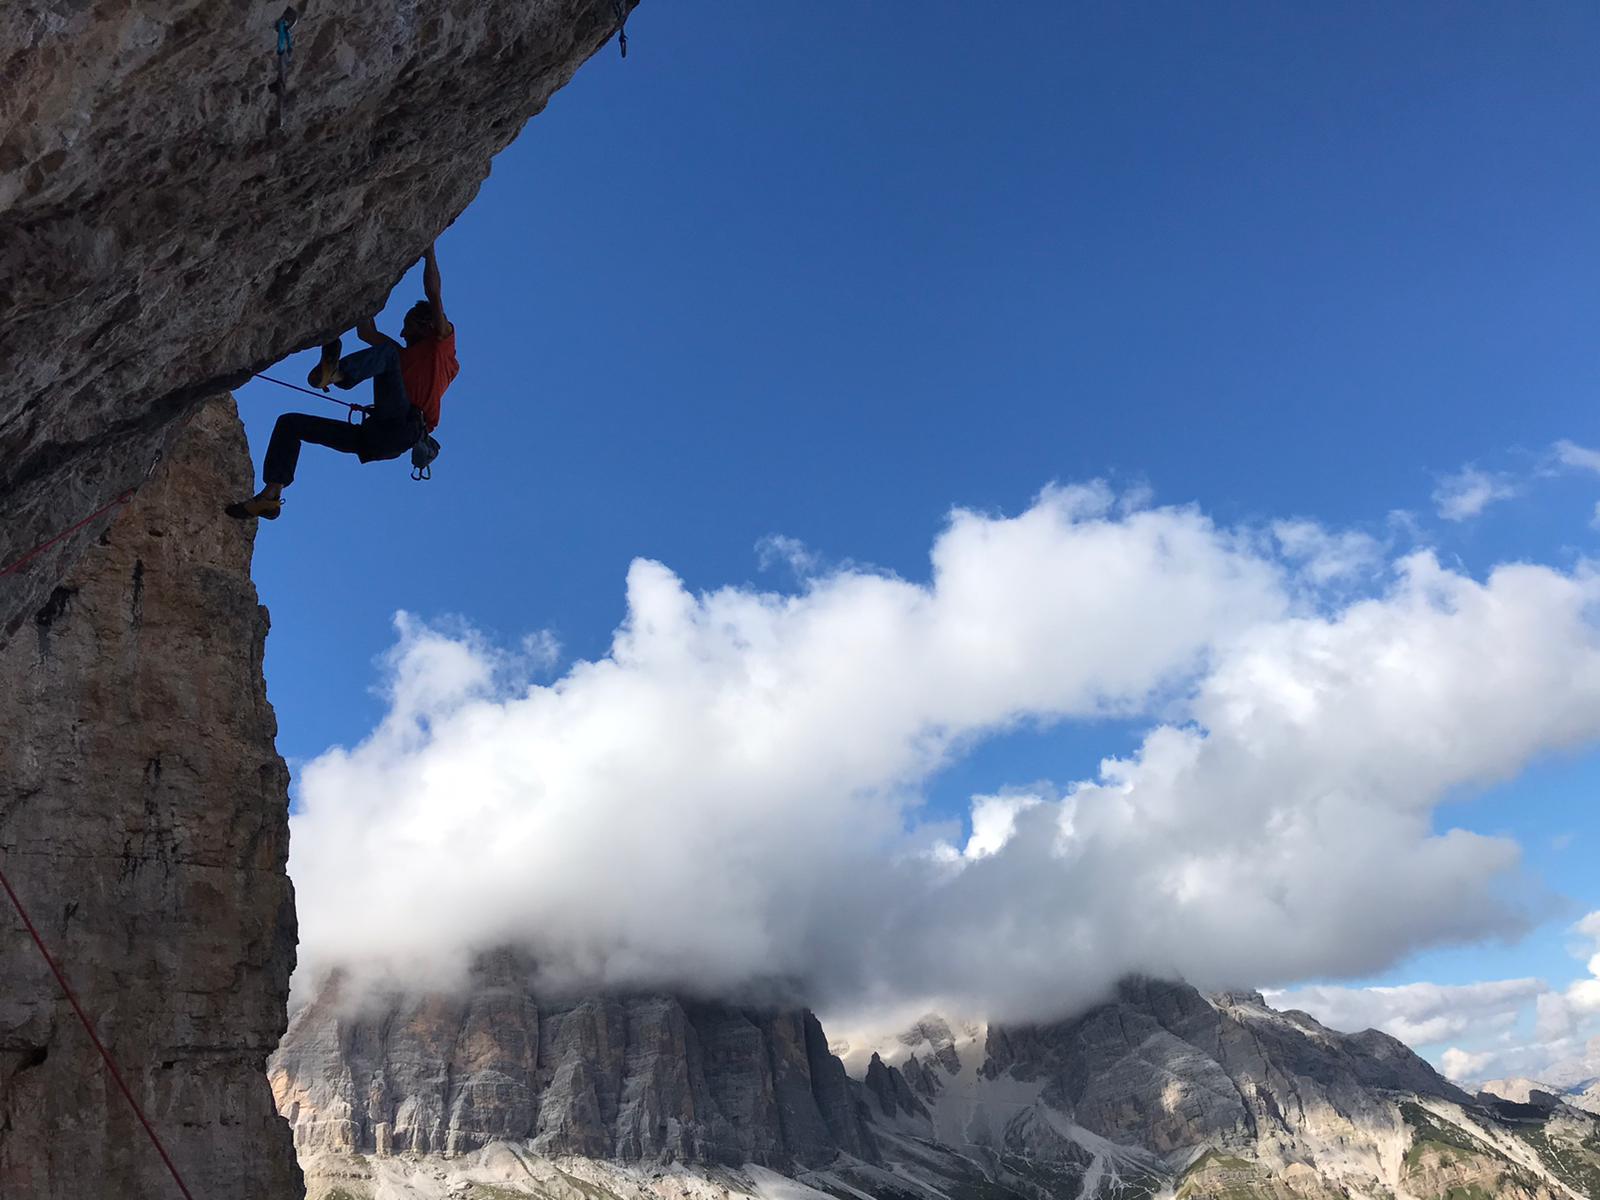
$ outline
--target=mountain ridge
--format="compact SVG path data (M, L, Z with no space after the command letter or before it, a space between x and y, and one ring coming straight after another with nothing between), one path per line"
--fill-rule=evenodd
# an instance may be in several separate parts
M858 1078L848 1077L814 1016L803 1010L763 1011L667 997L589 997L543 1006L517 984L514 960L505 959L495 975L496 1005L533 1006L539 1028L507 1058L486 1057L479 1035L450 1037L426 1019L427 1002L393 996L379 1012L340 1013L334 1003L302 1009L270 1067L274 1089L295 1133L313 1200L424 1196L443 1179L447 1195L568 1195L582 1173L586 1196L787 1195L1026 1198L1173 1197L1448 1197L1452 1188L1523 1200L1581 1200L1600 1183L1600 1122L1565 1105L1531 1114L1525 1106L1485 1104L1447 1081L1397 1040L1376 1031L1341 1034L1298 1012L1276 1013L1257 992L1205 996L1186 984L1138 978L1123 981L1108 1002L1065 1020L1037 1026L962 1024L930 1014L897 1039L910 1051L899 1065L873 1053ZM386 1092L423 1046L449 1044L418 1096ZM376 1134L403 1111L429 1114L428 1153ZM319 1079L313 1046L356 1070Z

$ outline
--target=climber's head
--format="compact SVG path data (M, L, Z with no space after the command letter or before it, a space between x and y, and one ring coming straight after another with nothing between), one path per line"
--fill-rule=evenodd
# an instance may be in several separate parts
M416 302L405 314L401 334L408 343L435 337L437 333L437 319L433 306L427 299Z

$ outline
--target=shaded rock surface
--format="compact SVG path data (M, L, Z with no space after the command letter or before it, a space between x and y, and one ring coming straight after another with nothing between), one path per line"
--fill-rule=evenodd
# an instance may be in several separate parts
M952 1069L939 1039L915 1038L920 1046L937 1048L932 1062L913 1055L897 1068L874 1058L867 1083L869 1116L890 1156L907 1145L883 1128L920 1144L983 1149L993 1156L995 1180L1025 1193L1045 1175L1054 1195L1091 1196L1169 1187L1182 1199L1215 1196L1317 1200L1361 1196L1540 1198L1589 1195L1590 1170L1600 1170L1600 1124L1567 1106L1484 1106L1450 1083L1399 1041L1376 1031L1346 1034L1327 1029L1304 1012L1272 1010L1257 992L1229 992L1208 997L1182 983L1130 978L1110 1001L1074 1019L1042 1026L989 1028L983 1038L952 1042L960 1067ZM901 1078L927 1114L907 1114L897 1095Z
M1498 1099L1527 1104L1540 1104L1548 1108L1561 1102L1600 1115L1600 1079L1581 1079L1567 1086L1519 1077L1486 1081L1480 1085L1480 1098Z
M302 1154L331 1150L389 1155L410 1152L457 1155L503 1140L525 1142L535 1153L633 1161L664 1160L717 1163L807 1164L828 1161L840 1152L870 1157L874 1146L858 1115L855 1090L810 1013L778 1012L654 996L587 998L556 1003L536 1001L527 990L528 965L509 953L482 960L471 992L459 997L348 997L337 980L299 1011L269 1067L273 1090Z
M279 1101L293 1121L313 1200L533 1196L564 1200L723 1200L743 1196L1031 1200L1147 1197L1313 1200L1384 1196L1446 1200L1480 1197L1582 1200L1600 1179L1600 1122L1572 1108L1477 1104L1395 1040L1378 1033L1337 1034L1300 1012L1274 1012L1256 992L1204 996L1185 984L1128 979L1109 1002L1070 1020L1035 1027L986 1027L928 1017L877 1044L861 1079L844 1081L819 1025L806 1013L768 1013L654 997L539 1005L525 993L526 965L502 955L469 994L451 1001L393 999L361 1016L339 1016L340 998L326 994L298 1016L272 1068Z
M1208 999L1186 984L1130 979L1120 986L1115 1000L1071 1022L1041 1027L990 1030L984 1073L993 1078L1005 1073L1045 1082L1039 1100L1097 1135L1166 1153L1198 1145L1294 1138L1304 1129L1395 1125L1393 1106L1379 1093L1398 1090L1468 1104L1471 1099L1398 1041L1374 1030L1347 1035L1328 1030L1304 1013L1272 1011L1257 993L1231 993Z
M285 1004L296 944L292 892L286 875L288 774L273 745L276 725L261 673L268 622L249 577L253 530L220 514L215 497L247 487L250 472L244 435L231 401L223 397L196 410L151 482L93 545L0 655L0 860L197 1196L297 1197L300 1185L287 1126L275 1113L262 1065L286 1025ZM8 903L0 900L0 1196L29 1200L168 1196L173 1185Z
M0 33L0 566L139 483L180 419L198 402L296 349L316 343L378 309L389 288L474 196L497 153L615 31L614 0L370 0L359 5L300 0L286 91L277 93L276 21L285 0L144 0L136 5L11 0ZM0 584L0 642L47 600L67 567L106 528L101 519Z

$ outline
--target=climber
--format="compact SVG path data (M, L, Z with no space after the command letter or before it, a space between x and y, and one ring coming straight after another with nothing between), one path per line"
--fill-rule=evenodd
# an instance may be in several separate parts
M226 506L231 517L275 519L281 514L283 488L292 482L302 444L310 443L357 455L361 463L398 458L438 426L441 396L459 371L453 325L443 313L441 279L433 246L423 256L425 297L406 312L402 327L403 347L377 330L372 317L356 325L356 334L370 348L342 357L339 339L323 345L321 357L307 378L311 385L326 391L331 384L347 391L370 378L373 386L373 402L360 425L304 413L285 413L277 419L263 462L264 488L252 498Z

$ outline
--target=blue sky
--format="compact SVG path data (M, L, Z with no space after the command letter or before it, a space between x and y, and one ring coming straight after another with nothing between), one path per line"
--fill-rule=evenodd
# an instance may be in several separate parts
M756 543L780 532L823 555L925 579L929 546L952 505L1014 514L1049 483L1102 478L1237 524L1297 517L1432 547L1472 574L1511 558L1567 566L1592 551L1596 477L1544 471L1558 438L1593 446L1600 356L1600 75L1600 12L1575 5L1498 10L1418 5L1022 6L993 22L969 4L645 2L630 20L630 57L607 46L500 157L478 198L437 245L463 372L445 399L435 479L414 485L400 464L365 466L311 449L281 520L258 539L256 579L273 616L267 676L290 760L361 740L382 714L374 660L394 643L393 612L461 617L508 640L549 627L572 658L601 655L623 613L622 578L636 555L664 561L694 590L746 582L792 588L782 569L760 570ZM1594 871L1600 760L1561 760L1442 811L1449 822L1522 841L1529 870L1568 902L1523 943L1433 952L1381 981L1572 974L1564 926L1600 903ZM1020 732L985 743L935 783L932 809L960 815L975 788L1091 775L1101 755L1129 751L1139 727L1109 723ZM1470 465L1512 481L1521 493L1464 522L1440 521L1431 498L1441 478ZM277 412L302 400L258 382L238 394L258 458ZM390 330L421 288L414 271L380 322ZM278 369L298 382L310 364L303 354Z

